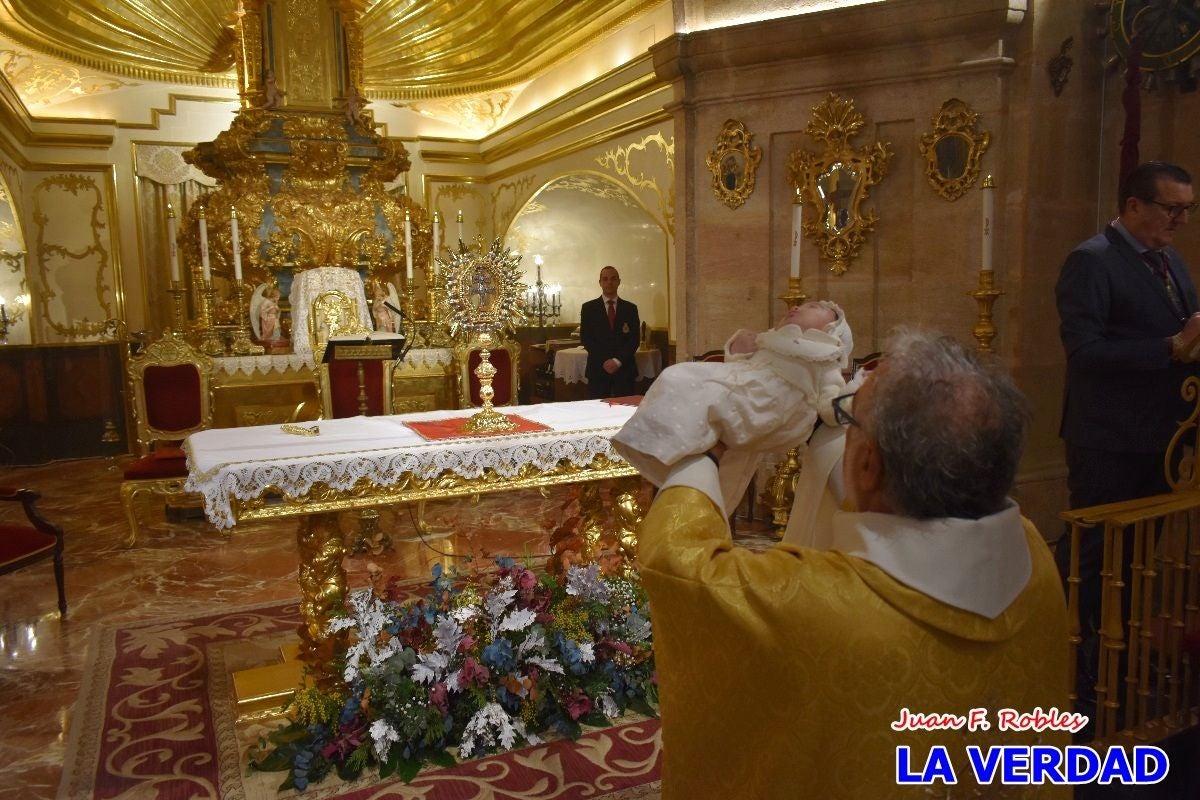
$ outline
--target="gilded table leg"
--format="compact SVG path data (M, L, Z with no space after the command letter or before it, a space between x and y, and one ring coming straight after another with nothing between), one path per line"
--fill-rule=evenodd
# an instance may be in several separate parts
M599 486L596 482L588 482L580 485L579 501L580 515L580 523L579 534L584 549L582 555L585 560L590 560L594 558L600 547L600 541L604 534L605 529L603 504Z
M337 523L336 514L324 513L300 517L297 538L300 563L299 576L302 622L299 629L301 640L300 657L308 666L313 682L323 688L339 680L339 676L329 673L335 654L345 649L344 634L330 636L325 633L333 608L341 604L346 594L347 577L343 564L345 548L342 534Z
M640 475L615 479L612 494L614 532L619 542L621 553L630 563L637 556L638 532L645 513L641 505L642 479Z

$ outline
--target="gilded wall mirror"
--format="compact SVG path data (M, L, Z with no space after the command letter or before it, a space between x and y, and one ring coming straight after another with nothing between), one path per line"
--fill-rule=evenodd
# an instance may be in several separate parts
M788 160L788 178L804 202L802 233L817 244L823 260L835 275L843 274L866 240L866 235L879 219L874 210L864 210L861 205L868 198L869 188L884 177L892 152L889 143L876 142L854 150L848 142L864 125L865 119L855 110L853 101L830 93L824 101L812 109L813 116L804 132L813 138L825 142L824 153L817 155L805 150L792 151Z
M706 163L713 176L713 190L717 199L732 209L740 207L754 190L756 171L761 159L761 149L752 145L753 134L749 132L744 124L736 120L728 119L718 137L716 149L708 153Z
M921 136L920 149L926 160L925 174L932 187L944 198L953 202L978 180L981 159L990 142L990 133L979 131L977 125L979 116L960 100L953 98L946 101L932 119L934 130Z

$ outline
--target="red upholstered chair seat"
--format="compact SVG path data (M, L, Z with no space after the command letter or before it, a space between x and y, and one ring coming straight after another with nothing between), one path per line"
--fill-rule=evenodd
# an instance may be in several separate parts
M125 480L136 480L178 478L186 476L188 472L186 457L182 450L175 448L167 448L165 453L160 450L142 457L131 463L125 468L123 476Z
M360 386L357 372L359 361L350 359L340 360L328 361L330 397L329 401L332 418L346 418L360 415L359 400ZM391 410L384 407L386 403L384 389L384 360L363 360L363 384L367 399L367 416L388 414Z
M53 549L56 540L54 536L42 533L33 528L23 526L7 525L0 525L0 569L16 562Z
M0 575L12 572L44 559L52 558L58 597L58 605L62 620L67 616L64 581L63 556L63 534L62 529L50 523L40 515L35 507L39 494L32 490L0 486L0 502L19 502L22 506L28 526L9 521L0 522Z

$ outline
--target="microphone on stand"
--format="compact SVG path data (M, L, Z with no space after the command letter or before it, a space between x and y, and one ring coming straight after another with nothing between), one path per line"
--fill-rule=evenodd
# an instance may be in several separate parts
M384 298L383 303L385 308L394 313L401 319L401 327L406 320L414 326L415 333L415 323L409 319L402 309L393 304L390 300ZM411 348L411 341L409 337L405 336L401 346L401 350L397 360L403 361Z

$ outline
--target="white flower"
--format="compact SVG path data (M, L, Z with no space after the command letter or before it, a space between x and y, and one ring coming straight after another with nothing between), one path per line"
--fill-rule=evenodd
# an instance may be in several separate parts
M444 653L437 651L429 653L420 654L417 661L412 668L412 679L419 683L432 683L438 680L445 671L449 663L449 657Z
M577 643L581 658L581 662L586 663L590 663L595 660L594 645L592 642L581 642Z
M610 588L599 576L599 566L593 562L586 567L572 566L568 569L567 594L580 597L585 600L594 600L601 603L607 602L611 592Z
M484 606L488 614L493 618L499 617L512 603L517 593L515 589L511 588L511 578L506 577L498 587L485 598ZM503 588L506 581L508 588Z
M536 618L536 613L530 610L524 610L518 609L508 614L501 622L499 628L500 631L521 631L533 624Z
M536 665L549 672L561 674L565 674L563 668L559 662L540 656L534 656L526 660L526 663Z
M461 627L455 619L447 615L439 615L434 633L439 649L449 654L453 654L457 649L463 637L463 632Z
M620 711L611 695L606 693L599 696L598 700L602 713L609 718L613 718L620 715Z
M545 646L545 639L541 631L535 630L528 634L518 647L517 655L520 657L532 651L542 651Z
M476 605L460 606L451 611L451 616L460 623L464 623L478 615L481 611Z
M489 703L473 715L464 729L462 742L459 749L460 757L469 758L478 745L486 749L499 744L502 749L509 750L515 745L518 732L514 726L513 721L498 703Z
M370 726L370 732L377 755L381 761L386 760L387 754L392 744L400 741L400 734L384 719L378 719Z

